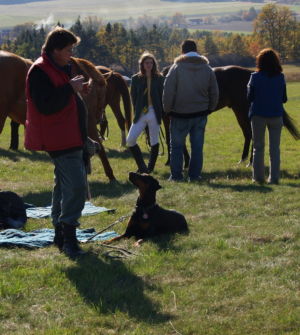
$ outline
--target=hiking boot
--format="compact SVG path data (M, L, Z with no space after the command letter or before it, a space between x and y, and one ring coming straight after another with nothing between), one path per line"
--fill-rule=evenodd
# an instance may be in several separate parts
M64 239L62 251L70 258L73 259L78 257L86 253L86 252L82 250L79 246L78 239L77 241L76 234L76 226L68 224L63 224L63 229Z
M150 156L147 169L148 169L148 173L151 173L154 169L157 159L159 151L159 145L158 143L155 145L151 146L150 155Z
M53 243L57 246L60 251L62 251L63 247L64 239L63 228L61 223L57 223L55 226L55 234Z
M142 153L137 143L136 145L129 147L129 149L131 152L135 160L138 167L138 172L141 173L148 173L148 169L144 161Z

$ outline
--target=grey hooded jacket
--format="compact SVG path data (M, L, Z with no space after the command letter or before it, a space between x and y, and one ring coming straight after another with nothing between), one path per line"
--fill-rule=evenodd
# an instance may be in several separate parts
M177 114L191 114L209 110L211 112L216 108L218 101L219 93L218 86L215 75L206 57L202 56L194 56L182 55L175 59L174 63L169 71L164 84L163 101L164 111L167 113L174 112Z

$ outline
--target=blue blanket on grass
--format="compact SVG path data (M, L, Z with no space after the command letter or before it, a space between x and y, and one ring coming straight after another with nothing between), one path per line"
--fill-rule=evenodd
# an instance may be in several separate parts
M26 212L26 214L28 218L45 218L50 217L51 213L51 206L41 207L34 207L34 205L25 204L27 205ZM82 212L82 216L94 215L103 212L113 212L116 210L114 209L110 209L103 207L99 207L94 205L90 202L85 202L85 206Z
M12 229L7 229L0 232L0 247L22 247L31 249L45 247L53 244L54 233L54 229L42 228L44 229L33 230L35 231L25 232L20 230ZM80 241L85 241L96 233L94 228L87 229L77 229L76 231L77 239ZM91 241L102 241L110 239L119 235L113 231L109 232L105 232L94 237Z

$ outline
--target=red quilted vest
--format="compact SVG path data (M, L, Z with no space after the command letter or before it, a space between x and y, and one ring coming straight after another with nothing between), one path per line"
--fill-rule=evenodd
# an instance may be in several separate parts
M60 111L50 115L44 115L38 111L30 95L28 75L29 75L33 67L38 66L45 72L56 87L66 84L70 80L67 74L53 65L46 55L44 55L36 60L30 69L27 76L26 85L27 111L25 127L25 148L31 150L53 151L69 149L69 148L82 146L83 142L81 137L75 93L70 97L69 104Z

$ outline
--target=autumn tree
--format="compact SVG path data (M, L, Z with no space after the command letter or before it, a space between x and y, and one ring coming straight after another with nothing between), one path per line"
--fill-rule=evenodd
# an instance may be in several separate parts
M296 28L296 19L294 14L288 7L284 6L279 6L275 4L266 4L262 9L254 23L254 31L259 37L263 45L267 47L271 47L278 51L283 59L287 56L288 50L289 50L293 32Z

